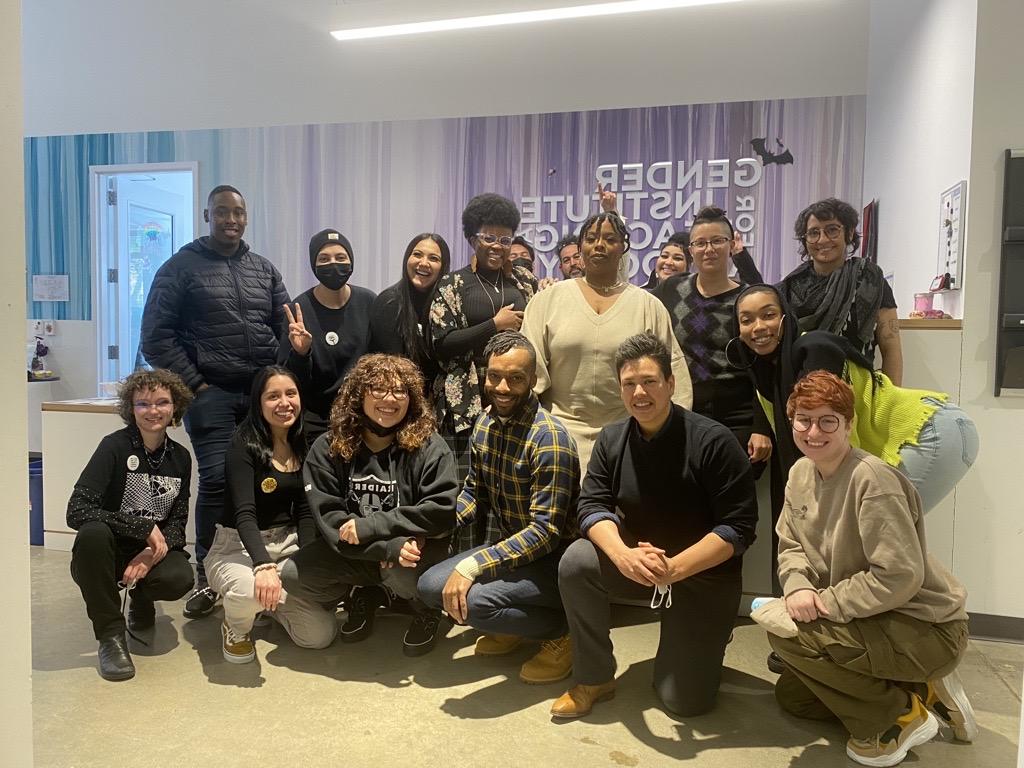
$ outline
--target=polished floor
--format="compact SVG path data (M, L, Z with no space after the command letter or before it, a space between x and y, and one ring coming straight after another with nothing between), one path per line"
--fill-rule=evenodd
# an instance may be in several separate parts
M183 621L180 604L160 604L149 648L132 643L138 677L123 683L105 683L96 672L96 648L80 597L68 573L69 554L33 548L33 668L35 765L64 768L205 765L227 768L269 765L318 766L560 766L668 766L680 760L701 767L812 768L847 764L842 727L802 721L780 713L772 694L773 675L763 665L768 648L764 632L751 623L738 626L728 652L719 703L714 713L683 721L658 709L651 685L652 656L657 639L657 624L645 623L646 610L621 608L622 625L613 632L619 666L617 696L580 721L552 722L547 710L565 685L527 686L517 680L518 665L532 653L526 647L506 658L478 659L471 654L476 632L456 628L427 656L411 660L400 653L406 616L382 615L372 638L358 645L335 644L322 652L295 648L277 624L257 632L257 662L247 665L229 665L221 657L218 614L196 621ZM905 764L944 768L1013 766L1016 762L1024 646L975 641L960 669L982 730L973 746L936 741L917 749Z

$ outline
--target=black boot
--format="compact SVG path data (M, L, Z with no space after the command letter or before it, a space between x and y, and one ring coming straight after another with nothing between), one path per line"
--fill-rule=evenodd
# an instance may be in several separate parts
M135 676L135 668L127 648L127 641L124 633L122 632L100 641L98 653L100 676L109 681L118 681L130 679Z
M367 638L372 632L377 608L387 603L387 592L380 586L372 585L370 586L355 586L345 604L347 618L346 622L341 626L339 634L341 641L349 643L358 642Z
M131 593L127 621L128 630L137 631L147 630L153 627L155 623L155 607L153 601L141 591L137 586Z

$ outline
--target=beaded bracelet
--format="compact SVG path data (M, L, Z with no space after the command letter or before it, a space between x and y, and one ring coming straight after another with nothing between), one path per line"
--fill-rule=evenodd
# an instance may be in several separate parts
M276 569L276 564L272 562L268 563L264 563L253 567L253 571L254 575L264 570Z

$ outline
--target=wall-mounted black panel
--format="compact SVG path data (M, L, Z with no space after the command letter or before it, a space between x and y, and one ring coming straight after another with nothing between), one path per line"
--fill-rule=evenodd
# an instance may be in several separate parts
M994 390L997 397L1003 389L1024 389L1024 150L1007 149L1005 157L1004 193L998 318L997 323L997 351Z

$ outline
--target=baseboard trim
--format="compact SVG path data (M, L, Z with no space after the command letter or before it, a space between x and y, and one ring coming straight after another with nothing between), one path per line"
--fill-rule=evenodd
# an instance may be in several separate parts
M969 628L971 638L1024 644L1024 618L975 613L969 613Z

